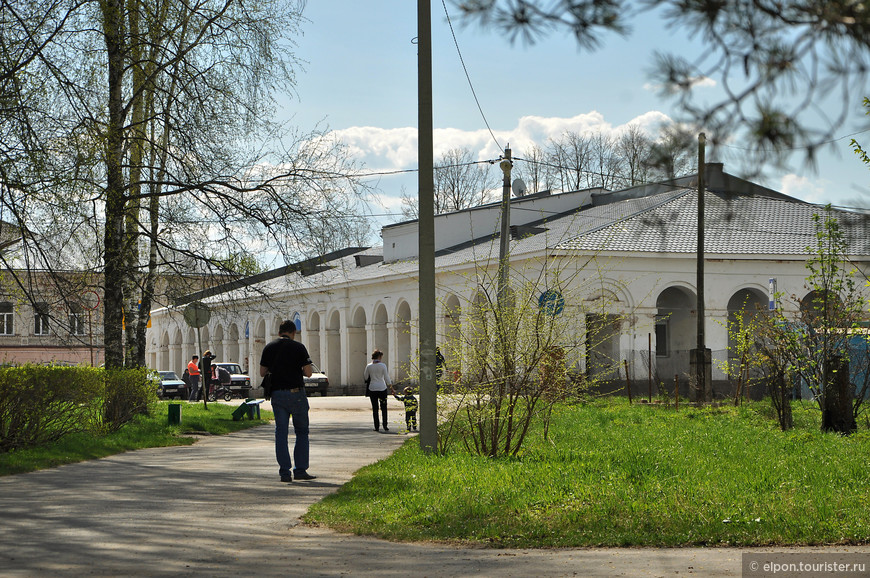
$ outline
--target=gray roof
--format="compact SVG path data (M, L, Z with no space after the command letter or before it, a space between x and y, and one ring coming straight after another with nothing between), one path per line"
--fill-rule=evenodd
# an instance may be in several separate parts
M815 244L816 230L814 215L825 216L825 207L799 201L758 196L706 192L705 197L705 253L735 255L807 255L807 247ZM556 245L555 251L600 251L671 253L695 253L697 249L697 190L685 189L676 194L655 195L648 200L659 199L659 204L634 212L626 211L627 216L591 231L584 231ZM870 215L834 209L830 213L837 218L851 255L870 255ZM636 201L622 201L615 205L631 204Z
M690 254L696 252L697 222L697 188L676 187L637 198L629 197L567 213L550 215L524 229L533 233L511 240L511 257L604 251L622 253ZM807 247L814 244L816 230L813 215L824 215L826 208L781 195L707 192L705 196L705 254L730 255L802 256L807 254ZM291 271L252 283L245 291L234 290L236 298L251 296L250 290L265 296L349 284L388 282L401 277L416 278L418 266L416 259L385 263L370 259L355 259L357 255L382 256L382 247L373 247L324 262L327 267L309 275ZM494 264L498 261L499 241L496 236L441 251L436 255L436 270L443 271L471 263ZM833 209L853 257L870 256L870 217L866 214Z

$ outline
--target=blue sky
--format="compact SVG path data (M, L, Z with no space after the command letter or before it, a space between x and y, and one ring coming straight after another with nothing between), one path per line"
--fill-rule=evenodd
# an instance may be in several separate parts
M648 86L654 50L692 54L704 45L663 28L651 14L636 20L630 36L604 35L602 46L593 52L579 50L572 36L558 32L533 45L513 44L489 30L463 26L455 8L447 2L459 47L480 105L498 143L494 142L475 102L440 1L432 0L433 66L433 112L436 158L451 148L471 148L480 159L495 158L509 142L516 156L533 141L544 146L547 136L557 136L566 130L616 130L632 121L651 126L677 113L672 103L657 96ZM296 55L307 63L297 77L297 95L282 101L281 117L304 129L329 126L350 147L356 157L374 172L417 168L417 99L416 4L413 0L371 0L367 2L349 2L345 0L309 0L305 10L304 35L297 39ZM796 155L786 171L768 170L762 184L810 202L870 207L870 172L849 149L849 138L842 138L820 155L817 173L807 169ZM416 176L382 177L374 182L381 192L382 214L397 213L401 192L416 192ZM841 137L868 127L861 104L864 94L856 94L850 122L837 133ZM741 151L732 147L725 162L725 170L740 175ZM870 132L855 137L870 144Z

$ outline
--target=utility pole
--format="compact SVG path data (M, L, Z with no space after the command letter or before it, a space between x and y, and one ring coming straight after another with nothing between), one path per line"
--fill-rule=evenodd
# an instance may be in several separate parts
M691 372L695 380L695 387L690 389L690 394L697 402L702 394L704 402L712 402L712 358L710 349L705 346L705 304L704 281L705 237L705 148L706 140L705 133L701 132L698 137L698 188L697 211L697 259L696 274L697 304L696 308L697 318L697 342L696 349L691 352Z
M419 266L418 281L420 333L420 427L419 443L425 453L437 452L437 429L435 359L436 328L435 323L435 286L434 175L432 101L431 16L430 0L418 0L417 6L418 32L417 40L418 52L418 198L419 211L418 232L418 260Z
M499 165L503 172L503 193L501 211L501 219L498 274L498 305L501 309L506 304L509 278L509 257L508 253L510 238L510 221L511 171L512 167L511 150L508 145L504 151L504 157Z

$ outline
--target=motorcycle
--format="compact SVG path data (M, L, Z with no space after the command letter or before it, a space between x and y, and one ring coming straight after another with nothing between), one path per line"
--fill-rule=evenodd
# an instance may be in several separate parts
M229 401L233 398L233 394L231 390L229 385L220 384L215 386L213 385L209 393L208 400L212 402L215 402L219 396L222 396L224 401Z

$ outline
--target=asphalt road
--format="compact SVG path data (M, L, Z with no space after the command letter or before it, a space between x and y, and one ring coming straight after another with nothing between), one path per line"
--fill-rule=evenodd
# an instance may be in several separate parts
M743 552L772 552L768 549L745 550L718 548L663 549L618 549L498 550L426 544L406 544L341 534L300 524L300 517L310 505L338 489L358 469L389 455L408 437L398 433L403 416L399 402L391 401L392 434L372 432L369 401L361 397L311 398L311 472L319 477L315 481L280 484L273 449L273 428L268 425L225 436L203 438L191 446L141 450L49 470L0 478L0 576L285 576L513 576L741 576ZM848 552L861 552L870 563L870 547L846 548L776 549L799 556L818 551L836 557Z

